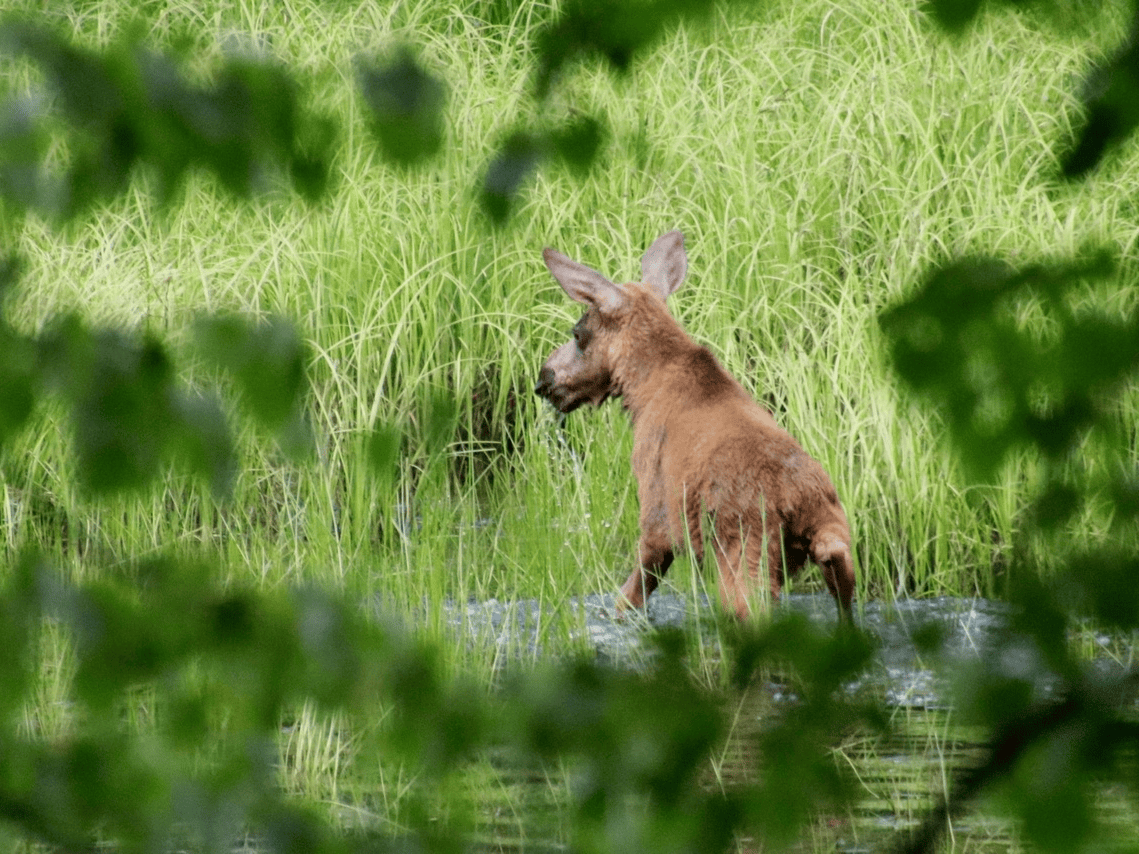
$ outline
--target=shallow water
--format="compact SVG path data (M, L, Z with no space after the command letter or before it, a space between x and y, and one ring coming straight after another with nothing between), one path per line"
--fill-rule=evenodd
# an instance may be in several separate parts
M881 642L867 681L884 692L887 705L931 709L945 706L945 689L932 668L925 663L913 639L916 633L932 624L939 629L943 640L943 654L953 659L979 655L1002 627L1004 607L999 603L976 599L943 598L901 601L892 604L870 602L857 608L856 622ZM617 666L640 666L646 658L646 643L654 627L694 628L715 644L714 606L704 598L689 600L668 592L659 592L649 598L647 612L616 620L613 594L595 594L569 600L567 605L581 626L572 639L582 646L594 650L599 659ZM450 628L474 647L492 650L495 660L502 663L533 658L553 651L543 648L544 622L550 621L538 600L504 601L495 599L448 606L446 618ZM836 622L835 602L827 594L792 594L783 596L776 608L802 613L821 626Z
M956 771L976 763L983 753L982 732L955 721L942 672L924 659L914 639L919 630L936 625L942 638L941 655L950 662L980 656L999 634L1007 611L1002 604L982 600L943 598L860 605L855 621L881 642L871 667L850 691L867 691L883 700L892 713L890 732L884 736L855 736L835 746L835 758L852 768L862 793L848 814L819 818L795 850L861 853L891 850L944 796ZM546 769L520 768L502 759L489 761L481 813L480 849L495 851L565 851L564 819L570 807L566 776ZM667 592L655 594L644 617L614 620L613 595L586 596L568 603L580 625L573 640L613 666L644 666L651 627L675 626L697 631L715 643L714 606L705 600L688 600ZM493 600L450 607L447 619L452 629L474 647L485 645L502 662L550 654L543 646L543 609L537 601L504 602ZM750 736L785 698L780 685L768 683L755 693L754 704L735 716L740 723L715 771L718 780L746 779L753 764ZM1008 824L974 810L950 829L940 850L1001 853L1022 850ZM776 607L802 613L820 624L833 624L837 618L833 601L828 595L786 595ZM763 848L741 839L740 851Z

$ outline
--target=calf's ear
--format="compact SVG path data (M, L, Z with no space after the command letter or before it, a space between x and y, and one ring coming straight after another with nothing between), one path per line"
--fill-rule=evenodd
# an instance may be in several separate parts
M687 267L687 259L683 241L683 234L679 231L671 231L658 238L645 253L642 259L642 280L649 285L664 299L677 290L685 278Z
M604 313L618 308L625 302L625 295L621 288L594 270L547 246L543 251L544 261L552 274L564 290L573 300L598 309Z

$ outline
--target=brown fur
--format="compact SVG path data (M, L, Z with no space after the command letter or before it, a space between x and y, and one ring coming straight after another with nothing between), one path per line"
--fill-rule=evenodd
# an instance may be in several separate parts
M848 523L832 483L822 467L757 404L707 349L695 344L666 310L665 299L681 285L688 265L680 232L671 232L658 239L642 258L643 283L614 284L597 272L548 247L543 254L547 266L569 296L589 308L574 329L574 339L555 350L542 367L535 391L565 414L585 403L599 405L611 397L622 397L634 430L633 467L638 483L641 535L639 564L622 586L618 607L642 607L671 564L675 550L689 542L699 557L709 539L718 567L722 606L745 619L765 559L772 595L778 598L784 573L796 574L810 558L819 566L842 615L849 615L854 583Z

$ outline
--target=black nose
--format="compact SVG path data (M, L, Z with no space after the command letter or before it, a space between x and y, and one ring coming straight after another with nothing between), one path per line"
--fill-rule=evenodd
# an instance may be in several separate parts
M549 367L543 367L540 371L539 378L534 390L537 395L547 397L551 391L554 381L554 372Z

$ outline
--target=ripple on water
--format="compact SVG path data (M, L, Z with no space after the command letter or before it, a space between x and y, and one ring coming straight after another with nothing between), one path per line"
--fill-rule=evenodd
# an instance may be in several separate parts
M651 598L646 612L617 619L613 594L591 594L544 607L537 599L507 601L496 599L447 605L445 617L450 628L474 647L484 647L500 665L550 654L549 626L556 620L564 621L566 607L581 626L570 635L573 650L592 649L601 660L616 666L640 666L651 656L651 630L666 627L695 628L712 644L717 644L713 605L704 597L688 598L660 591ZM976 657L990 645L1004 621L1005 607L1000 603L982 600L942 597L931 599L865 603L858 608L857 623L881 641L872 670L850 688L874 687L883 692L887 704L915 708L942 708L945 704L945 686L921 648L920 638L934 628L942 641L942 654L952 660ZM827 625L837 621L833 600L827 594L792 594L784 596L777 607L801 613L816 623Z

